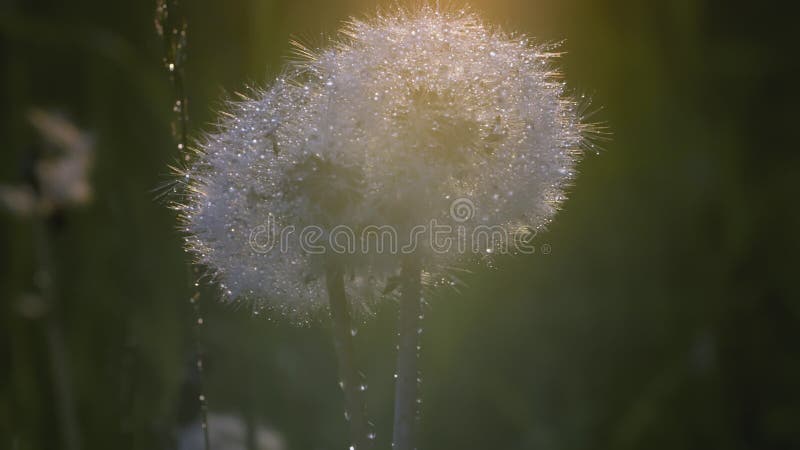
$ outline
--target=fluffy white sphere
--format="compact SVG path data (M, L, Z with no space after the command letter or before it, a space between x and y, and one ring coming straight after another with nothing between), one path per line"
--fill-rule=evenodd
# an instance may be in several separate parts
M261 305L300 315L325 304L324 266L336 252L337 263L346 267L346 284L351 301L360 306L391 291L399 254L408 245L415 227L431 225L431 221L464 231L466 242L446 250L432 243L429 235L417 236L415 249L432 284L449 281L440 269L474 252L484 254L511 249L521 230L537 230L551 219L574 175L586 131L576 104L553 68L551 47L531 44L527 38L510 35L484 25L473 13L424 7L411 11L400 10L365 21L351 21L333 45L298 61L266 91L252 93L254 98L232 103L216 132L205 137L197 157L184 174L188 188L181 206L189 247L213 273L228 298L258 300ZM399 242L394 252L365 251L358 239L368 226L391 226ZM293 225L295 234L277 237L278 244L268 253L253 247L253 232L271 221L280 230ZM331 237L345 226L356 238L356 251L332 252ZM319 227L326 252L309 252L298 232L306 227ZM485 244L474 242L474 230L494 226Z

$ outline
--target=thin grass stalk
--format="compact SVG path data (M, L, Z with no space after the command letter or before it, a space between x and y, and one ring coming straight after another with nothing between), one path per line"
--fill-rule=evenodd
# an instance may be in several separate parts
M162 38L164 45L164 64L169 74L174 93L174 100L173 111L175 115L172 125L172 132L179 151L185 151L188 147L188 129L189 125L188 100L185 91L185 70L187 34L187 23L180 11L178 0L156 0L155 24L157 33ZM190 298L194 319L193 337L197 354L196 365L199 382L199 389L198 399L200 408L201 426L205 450L211 450L208 417L208 403L203 387L204 359L200 336L201 328L204 323L199 305L200 292L196 291Z

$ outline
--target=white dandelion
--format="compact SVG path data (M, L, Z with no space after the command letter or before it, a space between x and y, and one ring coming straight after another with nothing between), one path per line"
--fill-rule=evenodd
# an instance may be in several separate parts
M299 317L329 305L336 316L335 296L349 321L348 309L363 310L379 297L399 292L401 305L394 444L396 449L413 449L413 426L416 401L416 358L422 284L450 284L446 268L475 253L483 257L512 247L521 230L535 231L550 222L575 175L575 166L592 128L582 121L581 109L554 68L555 48L486 25L471 11L422 7L412 10L397 9L369 20L352 20L329 47L316 51L299 46L301 55L268 90L255 90L221 115L218 130L204 137L190 166L181 172L188 190L180 205L190 250L210 269L227 299L254 299L258 308L268 308ZM358 251L332 254L329 240L322 252L308 251L298 233L278 236L277 251L263 252L253 246L253 232L269 222L296 229L316 227L320 236L331 237L339 226L358 231L371 226L391 226L402 248L415 244L409 252ZM485 245L440 248L431 240L415 238L414 229L432 222L468 230L491 227Z
M221 114L218 130L206 136L192 165L182 173L189 188L181 205L189 248L218 280L227 299L253 299L261 306L297 315L324 307L324 259L297 246L299 232L292 233L279 251L261 252L252 247L251 233L272 220L282 226L319 226L325 234L338 225L358 230L370 225L392 225L400 239L409 239L408 229L438 219L439 223L470 226L502 226L508 231L502 235L511 238L519 229L539 229L553 217L574 174L589 126L581 122L580 108L553 67L553 46L532 44L529 39L487 27L471 11L442 11L425 7L412 11L399 11L368 21L351 21L335 44L319 52L305 51L307 58L294 64L266 90L256 90ZM347 286L353 304L368 304L397 272L397 255L364 254L346 259L351 279ZM465 252L434 251L428 239L419 239L417 250L426 272L434 274ZM509 242L491 242L502 247Z

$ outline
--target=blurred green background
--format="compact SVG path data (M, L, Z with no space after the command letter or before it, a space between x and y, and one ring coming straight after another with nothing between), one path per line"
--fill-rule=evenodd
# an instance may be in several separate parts
M475 268L463 293L432 300L424 319L421 449L800 449L800 317L797 115L796 17L783 5L769 1L743 6L721 1L549 0L473 0L471 4L489 21L543 40L565 40L562 65L571 88L590 95L613 136L599 155L587 155L571 197L551 228L536 239L551 252L501 260L496 270ZM27 117L32 108L58 113L91 135L94 143L93 202L51 218L43 232L51 244L55 307L41 305L41 260L35 251L43 229L30 219L0 212L0 449L65 449L57 405L59 383L75 396L75 425L82 449L197 449L198 383L191 295L195 292L173 213L155 200L154 190L165 181L178 152L171 135L173 91L162 63L163 44L154 31L154 1L108 1L2 0L0 10L0 185L23 184L42 139ZM216 303L212 288L204 287L199 302L204 321L199 333L205 359L204 391L218 429L242 430L264 449L345 449L347 437L329 327L324 323L298 328ZM182 5L188 25L186 85L193 137L206 130L222 97L250 82L266 84L290 54L290 37L321 45L348 16L374 12L374 3L355 0L191 0ZM389 448L396 307L387 304L374 320L360 326L355 340L369 384L368 398L380 448ZM51 357L54 346L65 361L66 373L54 372Z

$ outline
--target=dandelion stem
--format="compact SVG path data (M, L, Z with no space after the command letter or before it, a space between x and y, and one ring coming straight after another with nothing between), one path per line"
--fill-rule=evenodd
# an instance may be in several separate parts
M335 263L330 263L327 268L326 279L332 320L333 336L338 363L339 374L345 398L346 416L349 422L351 445L358 450L371 448L371 443L368 437L369 430L363 397L362 382L355 363L351 317L344 287L343 274L341 270Z
M404 261L401 275L402 279L398 329L399 341L397 363L393 439L393 450L413 450L415 446L415 428L416 416L418 355L419 325L421 310L421 269L419 259L414 255L408 255Z

